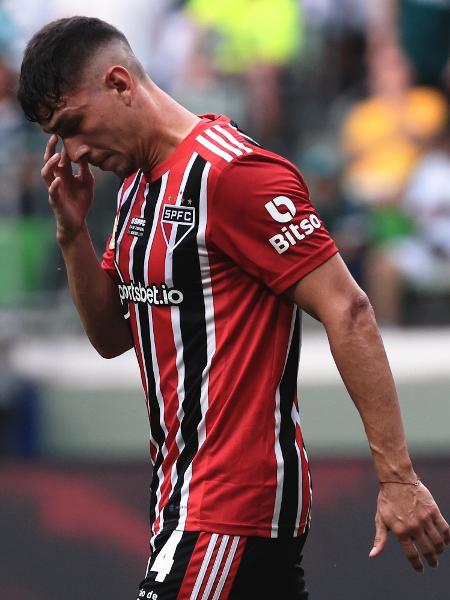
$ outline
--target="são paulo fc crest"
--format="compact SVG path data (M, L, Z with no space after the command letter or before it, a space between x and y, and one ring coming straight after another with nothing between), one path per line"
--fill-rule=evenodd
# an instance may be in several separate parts
M168 248L172 250L182 242L194 227L195 223L195 211L194 207L188 206L173 205L164 203L161 221L161 226Z

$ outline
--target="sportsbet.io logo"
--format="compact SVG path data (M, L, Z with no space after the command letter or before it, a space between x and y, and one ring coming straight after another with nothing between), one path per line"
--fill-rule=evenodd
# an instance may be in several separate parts
M184 300L182 292L174 288L169 288L164 282L160 285L151 284L147 286L143 286L139 281L138 285L131 281L129 284L118 284L119 296L122 303L129 302L147 304L153 306L179 306Z
M314 214L310 214L309 216L302 219L297 223L291 223L287 226L282 227L279 233L273 236L268 240L278 254L282 254L287 251L290 247L305 239L305 237L311 235L317 229L321 228L321 223L318 217ZM265 208L273 219L280 223L290 223L296 214L296 208L294 203L290 198L283 196L278 196L271 201L265 204ZM278 210L281 208L285 210Z

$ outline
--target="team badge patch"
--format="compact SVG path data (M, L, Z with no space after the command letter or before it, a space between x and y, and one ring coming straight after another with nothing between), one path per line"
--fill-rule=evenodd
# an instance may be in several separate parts
M144 229L146 224L146 220L143 218L137 217L133 217L130 224L128 231L129 234L134 236L137 237L142 237L144 234Z
M195 207L166 204L164 203L161 221L161 225L166 242L169 249L173 249L182 242L194 227L195 223Z

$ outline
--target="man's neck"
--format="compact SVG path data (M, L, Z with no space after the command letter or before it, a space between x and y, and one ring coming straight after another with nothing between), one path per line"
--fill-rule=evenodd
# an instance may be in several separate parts
M151 104L151 113L150 117L152 121L149 125L149 134L146 140L145 157L145 164L144 171L150 171L170 156L178 146L190 133L200 121L200 118L186 109L152 83L149 93L149 100Z

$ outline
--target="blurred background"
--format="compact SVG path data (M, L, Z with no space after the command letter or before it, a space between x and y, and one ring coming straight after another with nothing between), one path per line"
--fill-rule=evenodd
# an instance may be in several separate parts
M85 340L68 293L63 262L54 238L54 225L40 171L46 139L37 126L25 121L14 97L23 48L33 33L51 19L78 14L100 17L121 28L154 81L195 113L225 113L265 146L290 158L303 172L316 205L356 280L370 294L398 385L411 453L423 481L431 487L446 517L450 518L450 401L450 0L126 0L49 0L43 2L0 0L0 527L0 600L133 598L147 561L147 495L151 474L147 455L148 425L133 352L112 361L101 360ZM306 320L299 380L304 434L311 459L314 488L313 525L305 558L311 598L442 600L448 596L450 558L443 557L439 571L416 577L393 542L374 563L367 558L373 539L373 519L377 489L362 426L334 367L323 331L317 322ZM111 175L96 170L96 198L88 222L99 256L112 227L117 180Z

